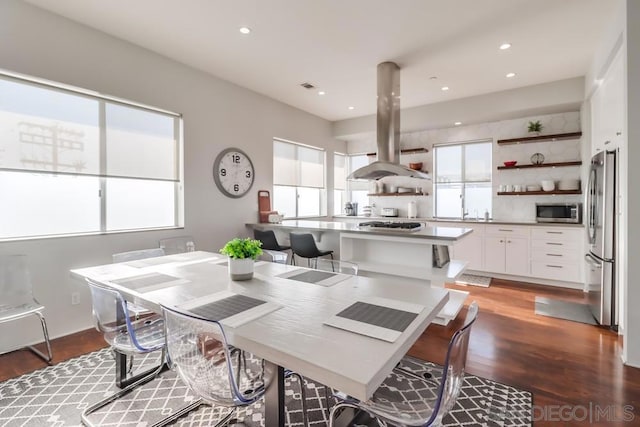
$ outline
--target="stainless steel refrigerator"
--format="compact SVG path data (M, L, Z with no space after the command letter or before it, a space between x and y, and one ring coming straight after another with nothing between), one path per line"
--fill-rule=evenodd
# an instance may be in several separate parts
M587 221L589 244L589 252L585 255L589 265L588 285L589 297L589 305L594 316L600 325L610 326L615 329L618 323L618 297L617 282L615 273L616 243L616 151L607 151L596 154L591 160L587 197Z

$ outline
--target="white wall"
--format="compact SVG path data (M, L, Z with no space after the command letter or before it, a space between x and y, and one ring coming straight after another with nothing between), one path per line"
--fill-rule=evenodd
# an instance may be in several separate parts
M185 230L153 231L94 236L40 239L0 243L0 253L23 253L29 255L36 295L45 306L51 335L55 337L91 327L91 313L88 289L85 285L70 278L68 269L110 262L111 253L156 246L161 238L186 234L195 236L197 248L216 251L230 238L248 233L243 223L257 221L257 190L272 188L272 138L277 137L325 148L330 152L336 147L344 152L344 144L333 138L329 122L227 82L190 68L149 51L34 7L17 0L3 0L0 5L0 68L77 86L184 114L185 192ZM217 189L212 178L212 162L221 150L233 146L243 149L252 159L256 172L256 180L249 194L240 199L225 198ZM41 340L35 318L16 324L0 324L0 352L15 348L21 343ZM81 292L81 304L72 306L70 293L76 291ZM333 155L328 157L328 180L331 185ZM46 221L46 206L42 206L42 221Z

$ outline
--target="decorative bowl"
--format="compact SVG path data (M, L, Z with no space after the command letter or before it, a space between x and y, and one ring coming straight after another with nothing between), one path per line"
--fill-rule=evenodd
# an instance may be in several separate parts
M545 180L541 181L542 190L547 192L549 191L553 191L555 188L555 182L551 180Z
M506 167L512 167L516 165L517 163L517 161L505 161L504 164Z
M413 170L421 170L423 165L423 163L421 162L418 162L414 163L409 163L409 168Z

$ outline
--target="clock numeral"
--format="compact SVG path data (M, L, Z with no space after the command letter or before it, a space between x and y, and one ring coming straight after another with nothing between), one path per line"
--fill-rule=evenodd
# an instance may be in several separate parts
M246 178L251 178L251 171L247 170L245 174Z
M234 184L234 187L233 188L235 192L238 192L239 190L239 186L238 184Z
M220 175L222 176L226 176L226 168L225 170L224 168L220 170Z
M240 155L236 154L234 155L232 155L232 159L233 163L240 163Z

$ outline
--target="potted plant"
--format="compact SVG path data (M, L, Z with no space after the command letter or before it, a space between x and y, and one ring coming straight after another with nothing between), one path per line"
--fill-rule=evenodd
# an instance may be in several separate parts
M219 252L228 256L228 269L232 280L248 280L252 279L254 272L254 262L262 253L262 241L249 238L234 238L226 243L224 247Z
M533 133L536 135L539 135L543 128L543 126L539 120L535 121L529 121L528 126L528 132Z

